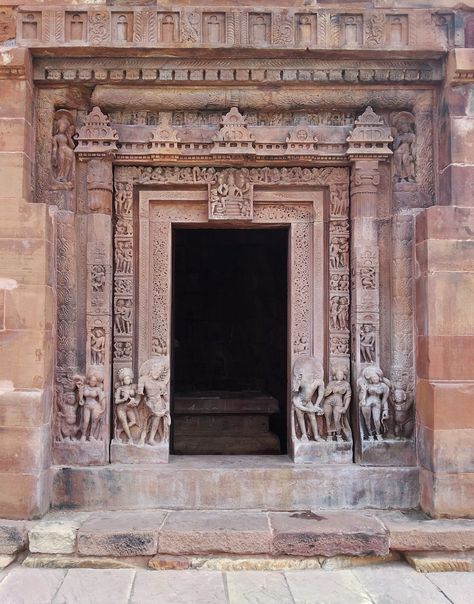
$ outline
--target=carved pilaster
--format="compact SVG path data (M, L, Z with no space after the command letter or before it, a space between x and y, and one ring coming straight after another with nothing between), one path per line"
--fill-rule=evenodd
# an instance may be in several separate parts
M355 402L353 415L358 434L357 455L361 462L372 460L374 447L383 448L384 424L383 419L388 408L389 387L380 370L380 314L379 263L377 210L380 180L379 163L393 155L387 144L392 141L389 129L369 106L356 121L354 130L348 138L349 147L347 152L352 162L351 181L351 262L352 284L351 329L352 342L351 351L352 379ZM369 387L374 390L367 394ZM369 393L372 397L369 402Z
M86 341L85 374L76 385L76 395L82 408L81 421L81 437L78 444L81 450L81 459L83 463L103 463L108 461L109 453L111 371L112 303L112 272L113 260L112 237L112 156L116 149L115 142L117 136L110 126L107 117L96 107L86 117L83 126L78 130L76 153L81 161L87 162L87 206L88 210L86 226L87 249L86 312Z

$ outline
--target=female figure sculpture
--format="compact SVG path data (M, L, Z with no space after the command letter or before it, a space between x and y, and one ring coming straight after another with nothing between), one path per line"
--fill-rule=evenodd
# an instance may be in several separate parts
M118 377L119 381L116 385L114 400L116 415L116 433L115 438L118 439L118 434L120 426L125 433L128 439L128 444L133 444L133 439L130 430L131 426L138 426L136 408L140 402L136 397L137 393L137 389L136 385L132 383L133 379L133 373L131 369L127 368L121 368L118 373Z
M365 440L382 440L382 429L384 421L389 417L388 399L390 391L390 381L384 377L381 369L376 365L370 365L363 369L358 380L359 405L365 426Z
M351 388L349 383L346 379L347 375L347 369L342 365L336 365L333 369L332 375L333 379L327 384L323 406L326 423L327 436L326 440L331 441L335 435L337 441L344 441L343 436L348 441L352 440L352 434L347 415L347 413L351 399Z
M55 132L52 139L52 149L51 160L55 182L66 187L72 187L74 160L75 158L73 136L75 129L72 120L66 112L59 113L55 125Z
M79 388L79 403L83 408L81 443L90 440L102 440L101 429L102 421L106 405L106 399L104 391L101 385L103 379L96 373L92 372L87 375L85 384Z
M396 130L393 146L394 150L394 166L395 172L398 182L415 182L415 145L416 137L413 131L414 116L408 112L400 112L394 118L393 123Z

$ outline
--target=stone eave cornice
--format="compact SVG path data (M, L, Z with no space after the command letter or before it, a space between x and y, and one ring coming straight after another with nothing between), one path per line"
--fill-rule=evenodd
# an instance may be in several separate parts
M469 49L455 49L449 53L447 64L447 82L453 85L468 83L474 83L474 48Z
M415 85L439 81L444 78L444 69L442 60L426 59L340 59L320 59L304 57L300 59L282 58L261 59L249 58L194 59L190 58L143 58L139 60L132 58L50 58L36 57L34 61L34 78L36 82L55 85L72 83L111 84L182 86L205 84L209 86L224 85L248 86L265 84L272 85L290 85L294 84L314 86L314 84L369 84L386 83Z
M426 9L387 8L337 7L293 7L289 8L228 6L160 8L155 6L112 6L80 4L69 7L36 5L20 7L17 12L17 43L32 48L51 47L88 48L141 48L184 49L195 48L306 49L343 49L353 51L363 49L389 51L441 51L463 44L463 27L452 11L440 8Z

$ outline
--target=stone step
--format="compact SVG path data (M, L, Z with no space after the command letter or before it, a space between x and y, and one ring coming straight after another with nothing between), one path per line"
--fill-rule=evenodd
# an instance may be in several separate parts
M371 467L354 464L321 465L317 464L296 464L284 455L209 456L171 456L168 464L115 464L93 467L57 466L53 468L52 509L99 510L144 509L263 509L284 510L329 509L412 509L419 505L419 469L415 467Z
M185 558L230 556L237 557L307 558L325 560L340 557L374 557L384 559L389 553L402 552L413 561L428 553L457 553L464 564L471 564L474 552L474 520L429 520L420 513L404 514L400 512L348 511L332 511L328 510L280 512L271 511L199 510L149 510L144 512L130 511L78 513L50 513L38 522L0 521L0 554L12 555L27 548L34 558L28 557L34 566L35 555L77 556L94 560L101 557L113 559L130 558L157 559L155 566L171 564L162 560L179 559L182 565ZM428 569L436 566L427 561L425 565ZM54 560L47 563L54 566Z

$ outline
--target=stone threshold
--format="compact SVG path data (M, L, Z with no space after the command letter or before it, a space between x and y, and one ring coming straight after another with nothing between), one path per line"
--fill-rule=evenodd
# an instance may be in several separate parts
M353 464L316 464L295 463L286 455L210 456L170 456L169 464L130 464L116 463L103 466L56 466L52 468L52 488L51 505L53 509L88 510L133 509L137 510L162 509L214 510L219 509L295 510L318 509L416 509L419 504L419 467L382 467Z
M149 510L144 512L128 511L104 512L51 512L39 521L0 521L0 563L6 566L16 560L29 567L70 568L123 568L148 567L157 569L258 570L274 570L314 568L333 569L397 560L402 554L418 571L429 572L443 570L474 570L474 520L431 520L420 512L317 510L277 512L272 511L228 510L202 511Z

